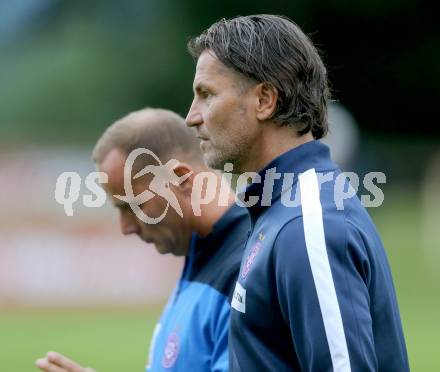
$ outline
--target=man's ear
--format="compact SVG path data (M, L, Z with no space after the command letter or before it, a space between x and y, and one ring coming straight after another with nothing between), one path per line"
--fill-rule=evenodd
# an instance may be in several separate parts
M264 121L270 119L275 111L277 103L278 97L278 92L276 88L272 85L268 83L264 82L259 84L255 87L257 100L256 107L256 113L257 117L260 121Z
M186 195L191 195L195 173L193 168L189 164L180 162L172 168L174 174L179 178L179 185L174 184L175 187L181 192Z

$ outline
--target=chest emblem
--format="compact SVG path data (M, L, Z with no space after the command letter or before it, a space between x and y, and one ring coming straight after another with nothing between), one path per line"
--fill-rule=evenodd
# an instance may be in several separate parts
M241 278L244 279L246 278L254 262L256 257L261 249L262 245L261 241L258 241L252 248L249 253L247 257L241 273Z
M170 334L170 335L165 346L162 362L163 369L164 368L169 368L173 367L177 359L179 351L179 340L178 336L176 332L174 332Z

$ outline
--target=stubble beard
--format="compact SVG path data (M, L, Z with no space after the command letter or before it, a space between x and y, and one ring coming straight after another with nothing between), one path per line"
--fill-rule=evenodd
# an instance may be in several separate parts
M211 148L210 151L204 153L203 156L205 164L212 169L223 171L224 169L224 165L229 163L233 164L233 169L232 173L239 173L241 170L244 158L243 153L246 153L245 148L239 145L234 146L234 150L228 149L231 151L224 150L220 150Z
M216 154L210 153L212 154L204 154L204 161L207 166L212 169L219 170L223 170L224 164L227 162L221 154L217 153Z

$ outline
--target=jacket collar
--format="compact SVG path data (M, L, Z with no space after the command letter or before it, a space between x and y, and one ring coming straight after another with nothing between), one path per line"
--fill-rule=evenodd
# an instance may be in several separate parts
M319 172L326 172L339 169L331 160L329 147L317 140L313 140L292 149L284 153L273 160L259 172L254 178L254 182L248 186L244 192L238 195L241 200L248 201L252 198L258 198L258 202L247 208L252 217L256 217L265 209L272 205L280 196L283 189L283 182L286 173L293 173L292 185L296 184L298 179L298 175L312 168ZM274 173L276 173L279 178L274 178Z

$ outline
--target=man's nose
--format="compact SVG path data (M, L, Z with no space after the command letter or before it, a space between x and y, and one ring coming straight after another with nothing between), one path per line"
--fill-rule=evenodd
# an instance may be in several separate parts
M140 227L138 222L134 216L122 215L120 217L120 225L121 231L123 235L138 234L140 231Z
M201 113L198 111L196 106L194 102L193 102L186 117L185 121L187 126L189 127L198 126L202 124L203 123L203 119Z

